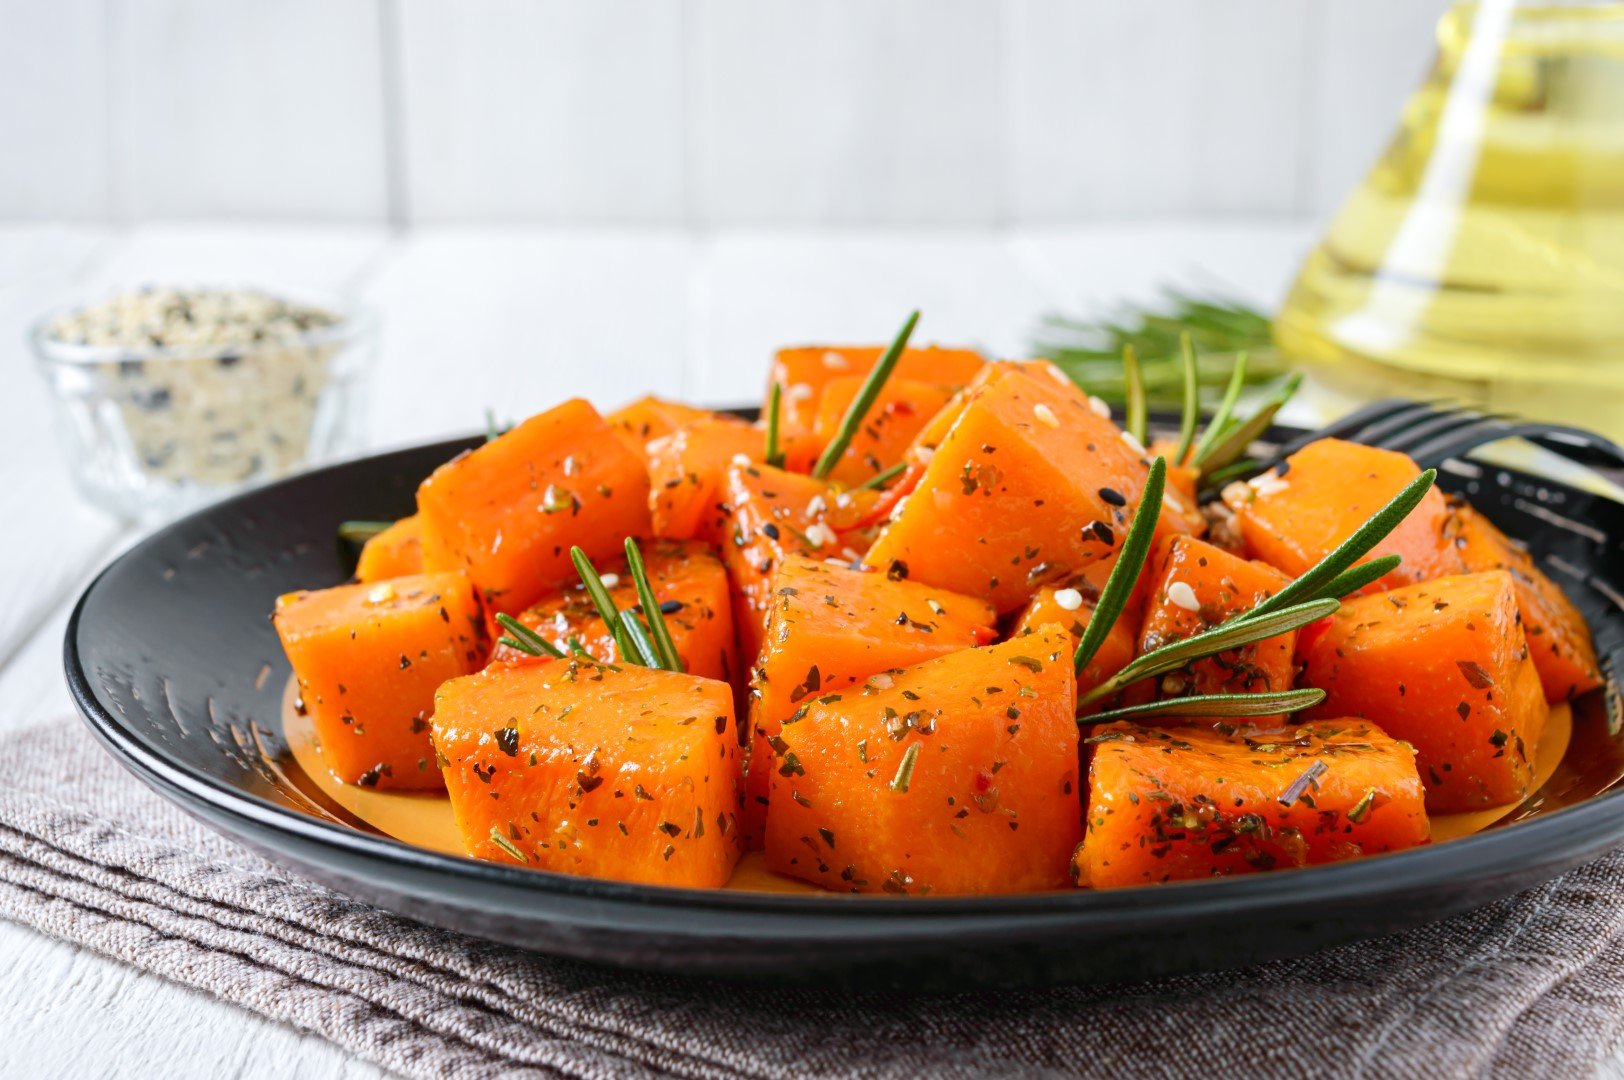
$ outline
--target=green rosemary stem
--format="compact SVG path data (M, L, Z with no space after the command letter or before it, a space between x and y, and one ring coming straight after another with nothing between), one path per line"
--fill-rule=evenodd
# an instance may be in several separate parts
M659 666L669 671L680 673L685 671L659 602L648 579L645 564L640 550L634 539L628 537L625 541L625 550L628 563L628 571L634 583L644 617L647 621L655 653L659 661Z
M893 341L871 370L843 417L835 435L818 459L812 471L812 476L818 479L825 479L844 454L884 385L899 361L920 317L920 312L916 309L909 316Z
M1085 628L1074 655L1074 667L1079 673L1093 659L1126 605L1146 560L1159 516L1165 487L1166 461L1158 456L1152 463L1129 529L1115 563Z

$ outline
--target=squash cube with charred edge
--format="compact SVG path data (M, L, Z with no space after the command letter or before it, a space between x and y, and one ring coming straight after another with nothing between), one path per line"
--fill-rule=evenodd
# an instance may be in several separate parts
M646 396L608 414L604 419L610 428L625 444L630 451L646 462L651 458L649 443L668 437L684 425L718 415L706 409L665 400L654 396Z
M359 556L355 577L361 582L375 582L424 572L421 542L421 519L415 514L395 522L366 541Z
M613 433L589 403L577 398L524 421L508 432L439 467L418 489L425 566L431 569L466 569L489 610L513 614L522 610L553 586L575 576L569 549L576 544L595 560L621 551L625 537L649 535L648 476L643 462Z
M1415 746L1428 809L1435 813L1479 809L1519 802L1527 793L1538 743L1549 711L1520 623L1512 579L1505 570L1442 578L1378 595L1348 600L1336 615L1303 629L1299 637L1304 683L1326 690L1327 698L1309 714L1322 717L1359 716Z
M441 781L428 737L435 689L444 681L479 668L485 648L479 604L465 573L449 572L291 593L279 598L272 618L297 680L300 701L314 723L325 763L342 782L383 789L416 790L440 788Z
M1076 386L1011 370L971 395L925 468L916 488L895 509L864 560L875 567L905 566L912 579L989 599L1001 613L1017 609L1042 585L1061 580L1114 553L1124 539L1149 469L1141 448L1132 445L1108 418L1100 415ZM1191 531L1176 509L1176 497L1165 501L1161 528L1177 532Z
M656 541L643 547L646 573L687 674L729 682L737 671L731 601L726 568L708 546L693 542ZM566 654L573 638L590 657L606 663L620 663L617 644L581 583L562 586L515 617ZM618 610L641 612L640 599L623 557L596 565ZM494 663L526 660L528 654L499 643L492 657Z
M1246 484L1234 483L1224 489L1225 501L1236 514L1236 524L1249 554L1296 578L1342 543L1421 473L1413 461L1400 453L1333 439L1319 439L1287 458L1283 466ZM1404 520L1359 561L1395 554L1403 558L1400 566L1365 590L1368 594L1463 571L1461 559L1446 539L1447 507L1442 495L1433 487Z
M816 558L854 562L868 538L859 525L880 496L871 490L842 491L836 486L805 475L761 465L735 465L728 472L729 533L720 545L734 589L735 620L742 656L752 662L760 651L770 604L770 579L781 561L791 555L806 555Z
M717 544L725 538L730 517L726 502L727 473L739 457L756 463L764 459L765 436L762 430L730 417L715 416L692 422L652 445L649 460L651 510L654 535L675 539L700 539Z
M896 673L885 688L870 683L830 700L814 700L804 715L783 726L768 811L766 854L771 869L841 891L907 894L992 894L1053 889L1067 883L1067 856L1080 838L1078 739L1072 665L1065 630L1052 625L1010 642L956 652Z
M773 576L765 644L752 674L749 708L750 763L747 776L744 820L747 842L758 847L768 799L775 744L783 722L799 709L882 673L995 640L995 614L986 602L904 580L794 555L784 558Z
M1079 886L1111 888L1307 866L1409 848L1428 842L1430 829L1412 750L1366 721L1338 720L1290 727L1184 727L1166 731L1124 723L1102 724L1089 733L1090 763L1085 837L1075 854L1072 873Z
M1138 650L1145 653L1214 628L1263 601L1290 582L1283 574L1266 564L1248 561L1191 536L1168 537L1160 544L1154 558ZM1169 698L1201 694L1255 693L1290 690L1295 676L1294 659L1297 632L1293 630L1195 661L1158 679L1156 697Z
M1561 589L1538 568L1531 556L1467 503L1452 503L1450 536L1469 573L1500 569L1511 573L1529 649L1548 701L1565 701L1600 686L1602 681L1589 629L1581 615Z
M738 750L730 688L722 682L642 667L611 667L578 660L548 659L496 667L445 683L436 698L433 735L458 826L470 856L550 871L649 884L715 888L727 883L740 852L736 822Z

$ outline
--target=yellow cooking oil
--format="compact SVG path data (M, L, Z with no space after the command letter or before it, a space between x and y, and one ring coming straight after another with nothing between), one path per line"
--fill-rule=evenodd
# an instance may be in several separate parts
M1624 3L1541 5L1478 3L1453 6L1438 23L1436 59L1426 79L1404 106L1397 134L1308 258L1276 323L1278 343L1338 397L1361 399L1399 395L1460 398L1514 414L1583 425L1624 441Z

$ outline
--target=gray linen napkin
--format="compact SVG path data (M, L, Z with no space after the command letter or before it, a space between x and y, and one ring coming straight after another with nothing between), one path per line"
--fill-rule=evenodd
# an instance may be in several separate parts
M521 953L388 915L280 871L163 803L101 751L79 725L61 722L0 739L0 915L319 1035L374 1063L413 1076L883 1076L1031 1074L1330 1076L1591 1075L1624 1039L1624 851L1538 889L1419 931L1237 972L1104 987L939 996L772 990L622 973Z

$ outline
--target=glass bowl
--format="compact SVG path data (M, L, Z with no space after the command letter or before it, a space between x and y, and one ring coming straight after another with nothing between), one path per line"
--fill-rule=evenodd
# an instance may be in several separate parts
M335 314L335 322L257 343L139 346L70 343L53 335L53 324L92 305L74 305L46 313L29 331L29 341L53 396L59 437L77 485L88 500L124 519L152 522L237 490L360 450L361 396L377 343L377 320L369 309L343 298L280 290L209 287L186 288L184 292L251 292Z

